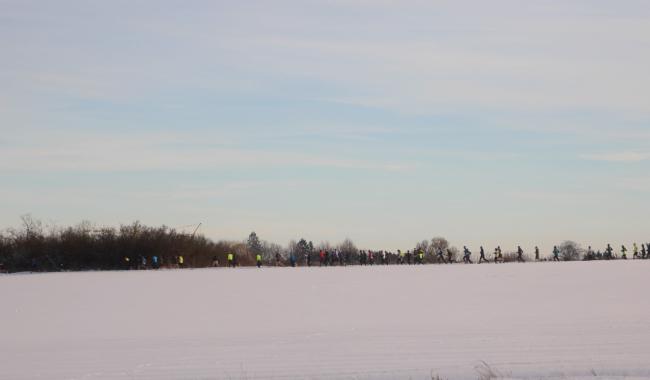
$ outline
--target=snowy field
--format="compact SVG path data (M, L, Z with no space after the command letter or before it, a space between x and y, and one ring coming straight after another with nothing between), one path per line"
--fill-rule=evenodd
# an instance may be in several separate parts
M531 378L650 378L650 261L631 261L484 265L451 265L327 268L258 268L32 274L0 275L0 379L431 379L432 375L450 379L476 379L487 370L483 361L502 377Z

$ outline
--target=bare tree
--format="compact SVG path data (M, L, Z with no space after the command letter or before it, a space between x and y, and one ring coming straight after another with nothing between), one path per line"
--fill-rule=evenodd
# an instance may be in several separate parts
M351 239L347 238L345 240L338 245L338 250L339 249L344 258L351 260L357 260L358 256L358 250L357 248Z
M439 251L437 250L442 250L444 253L448 247L449 249L449 243L446 238L440 237L435 237L431 239L430 248L435 254Z
M415 248L416 252L422 250L425 254L429 254L432 253L431 250L432 246L431 246L429 241L428 240L424 240L418 243L417 243Z
M25 214L20 217L22 222L25 234L28 236L43 235L43 223L39 220L33 218L31 214Z
M280 254L281 258L286 256L285 250L282 246L278 244L265 241L262 241L261 246L262 244L262 256L263 260L267 263L271 263L275 261L276 254Z
M330 241L322 241L315 247L316 251L324 250L322 251L328 251L332 250L333 247L332 246L329 242Z
M290 240L287 246L287 255L288 255L293 253L294 255L297 254L297 242L294 240Z
M560 244L559 248L561 256L564 261L575 261L580 259L584 252L584 250L577 242L567 240Z

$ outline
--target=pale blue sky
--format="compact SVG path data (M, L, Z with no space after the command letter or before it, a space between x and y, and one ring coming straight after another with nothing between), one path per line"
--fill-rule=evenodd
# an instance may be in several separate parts
M650 241L650 4L646 1L276 1L244 2L194 1L0 1L0 227L16 226L24 213L65 226L86 219L105 226L134 221L175 226L203 222L202 233L216 239L243 239L254 229L262 238L280 243L303 236L312 240L337 242L348 237L365 248L410 248L418 240L443 235L457 245L549 248L566 238L596 245Z

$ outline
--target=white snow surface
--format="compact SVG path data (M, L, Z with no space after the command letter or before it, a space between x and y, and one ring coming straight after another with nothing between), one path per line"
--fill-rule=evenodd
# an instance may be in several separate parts
M650 261L549 263L308 268L258 268L20 274L0 276L0 379L431 379L434 374L446 379L475 379L488 372L485 362L495 375L506 378L560 379L575 378L650 378L650 303L648 295Z

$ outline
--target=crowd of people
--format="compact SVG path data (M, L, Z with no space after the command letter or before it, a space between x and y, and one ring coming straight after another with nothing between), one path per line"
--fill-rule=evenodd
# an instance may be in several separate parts
M467 246L463 246L459 259L454 248L433 248L426 251L422 249L387 251L360 250L357 252L343 251L339 249L320 250L316 252L306 252L301 255L291 253L286 257L277 252L274 258L265 260L261 254L254 255L256 266L260 268L264 265L279 266L316 266L379 265L421 265L426 263L449 264L460 262L471 265L475 262L472 258L473 254ZM155 255L148 257L141 254L135 257L123 256L123 269L132 270L140 269L185 268L185 259L183 255L177 255L166 258ZM516 251L508 255L504 254L500 246L495 247L491 255L486 254L484 247L480 246L478 250L478 256L477 264L486 263L503 263L507 261L522 262L529 260L521 246L517 247ZM628 249L624 244L617 251L609 243L605 249L596 251L590 246L583 253L582 260L603 260L628 259ZM539 248L535 245L532 258L535 261L564 261L563 253L559 246L553 246L551 257L542 257ZM631 247L631 259L650 259L650 244L641 244L633 243ZM233 268L240 266L239 258L236 252L231 252L226 255L226 266ZM211 267L218 267L222 265L217 256L213 256ZM4 271L4 267L0 265L0 271Z
M149 261L148 256L139 255L137 257L133 258L129 256L124 256L123 261L124 269L150 269L171 268L185 268L185 260L183 255L173 256L165 261L164 257L156 255L152 255Z
M538 261L608 260L621 259L650 259L650 244L608 245L603 249L595 250L590 247L584 249L577 243L568 240L541 253L538 247L524 248L515 245L510 248L475 246L452 247L443 236L419 241L412 250L359 250L349 238L332 247L327 241L316 245L305 239L293 240L284 246L260 239L253 230L245 241L212 240L202 235L187 234L165 226L147 226L137 222L117 227L96 227L88 222L71 227L46 230L40 221L24 216L23 227L0 232L0 273L99 270L133 270L142 269L259 266L318 266L440 264L462 263L471 264Z
M456 255L453 248L441 248L431 249L427 252L423 249L416 249L404 251L398 249L396 252L386 251L359 250L355 256L351 251L344 252L339 249L321 250L315 253L306 252L301 255L291 253L286 260L280 253L276 254L273 262L264 263L261 254L256 254L256 264L259 268L263 265L283 266L287 264L293 267L301 265L310 267L315 266L375 265L419 265L427 263L449 264L459 262L467 264L473 264L472 253L468 247L464 245L461 259L457 260ZM484 247L480 246L478 251L479 257L477 263L503 263L507 261L523 262L527 261L524 250L519 245L514 253L507 258L500 246L495 247L491 258L487 256ZM581 260L601 260L628 259L628 250L623 244L617 254L609 243L604 251L594 251L590 245L584 253ZM539 248L535 246L533 252L534 261L563 261L563 255L560 247L554 245L551 257L542 257ZM650 243L638 245L635 242L632 246L632 259L650 259ZM238 267L237 254L229 253L227 257L227 267ZM219 266L217 262L214 266Z

